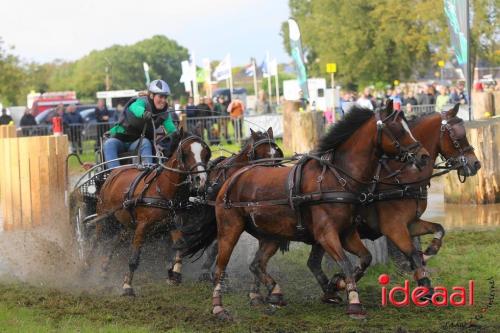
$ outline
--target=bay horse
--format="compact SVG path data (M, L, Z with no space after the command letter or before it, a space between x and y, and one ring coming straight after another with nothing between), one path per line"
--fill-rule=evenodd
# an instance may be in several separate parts
M161 224L171 224L177 213L187 208L188 199L191 194L197 192L204 187L207 179L207 172L206 167L211 155L210 149L201 137L184 132L182 128L173 138L171 148L175 150L167 162L151 165L138 165L124 166L113 170L100 189L98 196L95 241L97 246L102 235L107 222L116 220L125 230L129 229L135 230L131 246L131 253L128 264L129 270L125 276L122 288L124 295L131 296L135 295L132 285L133 275L139 264L141 249L147 232ZM106 271L113 253L122 239L120 233L114 233L111 250L104 263L102 269ZM91 249L95 251L96 245Z
M246 166L250 163L259 161L264 164L274 165L283 157L283 153L274 140L273 130L270 126L266 132L256 131L250 128L250 137L244 144L240 152L229 157L222 157L209 162L208 177L206 185L206 200L210 201L214 201L220 189L225 181L238 170ZM190 243L193 248L197 247L191 241L191 235L200 233L204 235L210 235L215 229L216 224L215 219L215 207L208 205L202 205L193 210L189 210L183 213L182 219L188 223L182 223L177 232L176 238L180 239L179 244L174 244L174 248L181 250L176 254L174 269L172 277L178 284L181 280L180 269L182 258L182 249L184 243ZM202 281L207 280L211 280L210 271L213 263L217 254L217 244L215 241L207 252L208 255L206 261L202 266L202 272L199 279ZM207 230L199 231L198 226L208 226L213 231ZM196 240L201 245L205 243L203 239ZM214 223L197 222L210 220Z
M425 267L426 261L438 252L441 247L445 231L441 224L423 220L419 217L425 212L427 205L427 188L432 177L434 164L439 154L446 160L447 171L456 170L459 177L466 177L475 175L481 166L472 146L468 142L463 120L458 117L459 103L451 109L442 113L429 113L416 118L409 122L411 130L415 137L430 154L430 163L417 172L414 168L401 167L401 163L394 161L389 161L386 166L381 170L380 179L384 179L375 191L371 204L362 206L358 210L360 221L356 230L361 238L374 240L384 235L405 255L414 271L414 278L419 286L429 287L430 293L423 298L428 298L432 296L430 276ZM341 300L335 292L345 286L340 274L330 283L321 268L321 262L325 251L320 244L313 244L308 261L308 266L320 285L324 293L323 301L336 304ZM411 238L433 233L434 237L423 254L416 249ZM368 267L371 261L371 254L364 247L346 248L351 252L359 257L363 268ZM357 280L363 275L364 270L359 267Z
M279 246L277 240L299 240L310 244L318 242L340 263L345 274L347 283L346 291L349 301L347 313L354 317L363 317L365 312L360 302L351 264L347 259L340 243L340 235L351 226L354 205L359 202L360 191L365 183L371 179L377 155L383 153L400 156L414 156L419 163L424 163L428 154L413 137L402 113L392 111L392 101L385 108L376 112L355 106L345 118L332 127L320 142L314 155L306 155L294 167L270 168L251 166L241 169L225 182L217 196L216 205L218 252L211 312L220 319L231 319L230 315L222 304L222 282L230 256L242 232L246 230L260 241L257 255L263 265L251 265L251 271L268 290L268 302L275 305L285 305L281 288L266 271L267 262L276 252ZM251 292L250 297L259 297L258 289ZM207 247L211 242L206 242Z

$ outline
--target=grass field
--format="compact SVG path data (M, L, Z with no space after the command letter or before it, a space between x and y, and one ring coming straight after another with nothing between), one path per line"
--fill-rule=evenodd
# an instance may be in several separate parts
M333 306L320 303L320 289L305 265L309 248L302 245L294 245L288 254L277 254L270 263L270 271L281 285L289 304L286 308L274 309L266 306L251 308L246 297L247 284L250 280L250 274L230 275L230 290L225 294L224 302L235 318L233 322L226 323L215 320L210 313L211 286L207 283L199 283L189 279L179 286L169 286L162 280L152 280L143 273L138 273L136 283L138 296L134 299L120 297L114 292L105 292L97 288L86 291L71 292L20 283L15 281L4 281L0 283L0 332L214 332L441 332L455 331L460 332L500 332L500 310L497 299L493 299L492 306L488 309L489 295L494 293L488 278L498 283L500 276L498 257L500 250L500 229L483 231L452 231L447 234L442 250L429 264L434 284L448 286L466 286L469 279L475 279L475 305L471 307L434 307L418 308L412 305L404 308L380 306L381 289L376 280L381 273L390 273L392 286L404 279L392 265L371 267L366 275L359 284L361 298L368 312L368 318L361 321L351 319L344 314L345 306ZM480 313L483 317L474 321L474 326L466 328L460 327Z

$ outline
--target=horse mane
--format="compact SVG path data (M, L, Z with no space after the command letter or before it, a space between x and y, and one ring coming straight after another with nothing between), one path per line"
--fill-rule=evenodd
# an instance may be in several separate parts
M323 153L329 150L339 147L344 142L365 123L374 116L374 112L370 109L364 108L358 105L354 105L344 118L329 128L326 134L321 139L315 150L319 153Z

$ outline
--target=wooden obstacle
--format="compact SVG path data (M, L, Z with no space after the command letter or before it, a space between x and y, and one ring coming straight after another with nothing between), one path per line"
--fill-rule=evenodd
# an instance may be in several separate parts
M284 103L283 126L284 130L283 137L283 145L285 150L298 153L305 153L315 148L320 138L325 133L324 116L322 112L303 111L299 112L300 102L294 101L287 101Z
M17 128L13 125L0 125L0 139L5 138L12 138L17 136L16 129Z
M49 223L59 216L64 216L64 196L66 177L65 159L68 153L68 141L67 136L38 136L39 137L5 138L0 139L0 170L0 204L3 221L3 226L5 231L31 228L35 226Z
M469 122L465 123L468 141L475 149L475 153L481 163L481 168L476 176L467 178L466 182L462 184L458 180L456 171L449 173L445 178L445 202L449 203L472 204L487 204L500 202L500 118L489 119L491 120Z

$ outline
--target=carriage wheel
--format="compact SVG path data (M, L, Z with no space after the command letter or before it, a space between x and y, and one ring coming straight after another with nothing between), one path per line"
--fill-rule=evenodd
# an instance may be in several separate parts
M70 220L73 225L74 234L74 238L78 257L81 262L85 263L88 255L90 239L91 238L92 228L89 228L84 222L85 218L89 216L89 207L84 201L80 194L76 193L71 196L70 209Z

